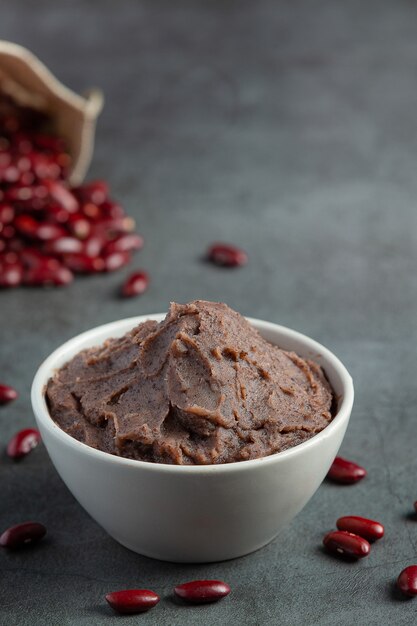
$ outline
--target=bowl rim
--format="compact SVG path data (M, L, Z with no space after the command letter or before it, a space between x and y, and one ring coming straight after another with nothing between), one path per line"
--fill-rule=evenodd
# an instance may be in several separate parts
M283 451L259 458L228 463L208 465L179 465L130 459L99 450L77 440L60 428L53 420L47 407L44 390L47 382L57 368L56 363L67 352L72 352L68 359L84 348L86 341L90 342L95 335L100 335L97 346L116 332L124 332L147 320L162 321L167 313L155 313L121 319L92 328L73 337L56 348L40 365L34 377L31 389L31 402L38 426L45 428L51 435L56 437L74 452L87 455L102 461L152 472L164 472L196 475L226 472L243 471L283 461L295 455L302 455L304 451L315 446L332 435L339 426L350 418L354 397L353 381L348 371L341 361L327 348L315 340L297 331L281 325L251 317L245 317L259 332L266 331L283 335L291 340L303 343L307 349L327 360L326 373L329 374L329 366L340 378L342 385L342 400L337 412L332 421L321 431L304 442Z

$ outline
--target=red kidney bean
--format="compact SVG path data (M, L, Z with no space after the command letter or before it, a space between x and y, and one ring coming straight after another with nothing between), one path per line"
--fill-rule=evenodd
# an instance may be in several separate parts
M18 169L21 173L27 172L31 170L31 161L28 157L24 155L25 156L19 156L16 161L15 164Z
M33 144L31 139L26 133L18 132L14 134L12 144L13 142L13 146L8 146L12 148L19 154L29 154L33 149Z
M68 177L69 172L69 168L71 164L71 159L70 155L64 152L54 155L56 162L60 167L61 169L61 176L63 179L67 179Z
M73 191L76 196L81 202L90 203L97 205L101 205L107 200L109 193L109 186L105 181L101 180L96 180L75 188L74 187Z
M4 253L0 255L0 265L3 264L13 264L19 262L19 257L18 255L15 251L9 250L4 252Z
M63 260L66 266L76 273L95 273L104 271L105 267L105 262L101 257L94 258L87 255L85 253L63 254Z
M2 263L0 260L0 288L7 288L19 286L22 282L23 278L23 268L22 264L17 262L11 263Z
M144 589L131 589L109 593L105 597L110 606L117 612L121 614L135 614L144 612L149 610L158 604L160 598L157 594L150 590Z
M0 539L0 546L11 549L20 548L39 541L45 536L46 532L45 526L37 522L29 521L10 527L1 534Z
M132 233L130 234L122 235L107 243L104 250L105 254L110 254L118 252L128 252L136 250L140 250L143 246L143 238L139 235Z
M13 225L9 224L3 227L2 232L2 238L4 239L11 240L15 238L16 234L16 230Z
M34 238L36 238L40 243L35 242L40 248L42 251L42 242L48 242L67 237L69 234L66 228L64 228L62 224L58 224L54 222L49 221L45 221L39 222L34 234Z
M333 462L326 477L334 481L343 484L352 484L357 482L365 477L367 473L364 468L351 461L349 461L341 457L336 457Z
M34 184L35 180L35 176L32 172L28 171L29 172L21 172L18 183L21 186L30 186Z
M229 585L219 580L197 580L177 585L174 590L175 594L187 602L196 604L214 602L223 598L231 592L231 589Z
M91 203L84 203L81 207L81 211L89 220L93 220L94 221L99 220L102 216L101 210L100 209L97 205L90 202Z
M133 218L125 216L126 217L120 217L110 218L108 221L108 227L110 232L120 233L121 234L125 234L133 232L135 228L135 221Z
M41 439L40 431L32 428L28 428L20 431L13 436L9 442L7 448L7 453L10 458L17 459L24 457L32 451L39 443Z
M58 239L48 242L44 249L47 254L57 254L57 255L73 253L78 253L82 252L83 248L83 243L76 237L65 236Z
M19 179L17 184L22 187L25 187L33 185L35 181L35 176L32 172L28 171L29 172L21 172Z
M91 236L83 241L82 249L83 253L90 257L95 258L99 256L105 244L105 240L101 237L95 236Z
M48 207L48 217L55 222L62 225L68 222L71 215L67 210L63 208L58 205L50 204ZM68 231L66 234L69 235Z
M127 278L122 286L121 292L124 297L131 297L143 294L147 289L149 285L149 277L147 273L143 271L138 271L133 273Z
M67 231L59 225L52 223L44 222L40 222L36 231L36 238L42 241L47 241L56 240L64 237L67 235Z
M10 165L0 172L0 178L3 183L5 183L9 184L18 181L20 173L19 172L18 168L13 165Z
M399 588L405 595L413 597L417 595L417 565L412 565L407 567L402 571L398 577L397 581L397 585Z
M353 533L342 531L331 531L323 538L323 543L327 550L337 555L357 559L365 557L370 553L370 545L368 541L362 537Z
M91 225L89 221L80 213L72 214L68 219L68 227L71 234L80 239L86 239L90 235L91 231Z
M15 226L20 233L26 236L35 238L39 223L33 217L29 215L22 214L17 216L14 222Z
M13 387L2 384L0 384L0 405L4 405L17 399L18 395L18 393Z
M100 204L100 208L103 215L112 218L120 218L125 216L125 212L122 206L114 201L107 200Z
M27 267L32 267L40 265L43 262L45 262L45 258L43 254L38 250L32 247L26 247L21 250L20 254L20 258L23 264Z
M0 235L1 233L1 226L13 222L14 217L15 215L15 211L13 207L11 205L7 204L0 204Z
M12 160L12 156L9 150L7 149L6 151L2 151L0 154L0 171L4 170L6 168L10 165Z
M14 203L20 208L25 208L30 211L43 209L47 203L48 192L46 188L42 183L37 185L17 185L8 188L5 192L5 197L9 202Z
M47 189L50 196L56 203L65 209L70 213L74 213L78 211L79 205L77 200L74 195L62 182L55 180L44 180L43 183Z
M135 229L135 223L133 219L129 217L113 218L109 218L105 217L91 224L92 233L98 236L106 235L110 239L119 235L130 233Z
M208 260L217 265L227 267L236 267L245 265L248 260L247 253L233 245L221 243L215 243L210 246L207 252L207 256Z
M32 136L32 140L36 147L49 152L55 153L59 153L65 151L65 144L63 140L59 137L51 135L47 135L42 133L33 133Z
M384 526L378 522L365 518L357 516L345 516L339 518L336 523L336 525L339 530L346 531L359 535L370 542L376 541L384 536Z
M106 255L103 254L103 258L105 265L104 267L105 271L114 271L119 269L128 264L131 260L131 256L129 252L116 252Z
M73 280L74 276L70 269L61 264L56 259L53 264L44 261L40 264L25 270L23 277L23 284L30 286L64 286L70 284Z
M30 161L31 165L31 170L35 175L39 179L43 180L47 179L50 180L54 180L58 179L61 173L61 169L52 157L39 152L34 152L27 155L27 157Z

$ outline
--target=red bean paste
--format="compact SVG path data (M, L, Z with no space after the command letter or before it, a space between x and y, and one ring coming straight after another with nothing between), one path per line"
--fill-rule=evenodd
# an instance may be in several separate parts
M52 419L68 434L87 445L115 455L143 461L183 465L228 463L264 457L300 444L325 428L332 419L333 393L322 369L313 361L304 359L293 352L285 351L263 339L245 318L222 303L196 301L183 305L172 303L166 317L162 322L146 321L122 337L107 340L103 345L82 351L60 369L47 384L46 397Z

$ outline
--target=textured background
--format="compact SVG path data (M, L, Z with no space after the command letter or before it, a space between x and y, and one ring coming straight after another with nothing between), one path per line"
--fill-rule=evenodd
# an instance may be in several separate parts
M417 6L406 0L288 2L215 0L66 2L1 0L0 36L29 46L68 85L79 91L96 84L104 89L108 101L100 120L91 177L108 177L117 197L136 218L147 245L133 263L152 272L152 287L140 300L120 301L115 295L125 273L81 279L65 290L17 290L0 294L0 380L18 386L21 399L0 411L1 438L3 445L18 428L34 424L28 396L31 380L40 361L66 339L93 326L119 318L165 310L170 300L185 302L195 298L223 300L242 313L291 326L318 339L338 354L353 374L357 401L341 452L367 466L369 477L353 488L324 484L289 529L265 549L239 560L205 566L181 566L145 559L117 545L84 513L61 482L41 446L19 465L1 456L0 528L30 518L46 523L49 539L28 553L0 553L0 624L29 626L104 625L118 621L102 598L108 590L144 585L168 596L174 583L197 577L220 577L232 584L234 594L217 605L189 609L168 599L147 615L123 619L123 624L210 625L409 625L416 620L417 602L401 600L392 584L402 567L417 561L417 522L410 512L417 496L416 473L417 205L417 115ZM386 523L386 536L364 561L353 565L339 562L320 551L321 538L341 514L363 514ZM233 241L247 249L251 263L242 270L225 272L200 262L205 246L217 239Z

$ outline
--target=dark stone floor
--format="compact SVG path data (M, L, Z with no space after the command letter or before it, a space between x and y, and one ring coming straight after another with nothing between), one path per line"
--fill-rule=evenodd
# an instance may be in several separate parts
M18 386L21 399L0 412L1 437L4 444L19 427L34 424L28 394L37 365L53 348L84 329L119 318L166 310L169 300L185 302L195 298L222 300L243 313L293 327L321 341L343 360L353 375L357 399L341 453L366 465L370 476L363 482L347 489L325 483L294 522L276 541L255 554L235 561L207 566L181 566L153 561L130 552L115 543L87 516L63 485L42 446L18 465L1 456L0 528L30 517L44 522L50 531L48 541L27 553L0 554L0 624L7 626L98 626L117 622L102 596L112 589L144 585L168 596L151 614L123 619L123 624L300 626L409 625L416 621L417 602L401 600L393 590L393 581L404 566L417 561L417 521L409 515L416 496L417 191L417 5L407 0L352 1L196 0L38 2L3 0L0 10L0 36L28 46L67 84L79 92L95 84L105 91L106 105L100 120L91 177L109 178L116 196L136 218L147 244L133 265L150 270L153 285L141 299L122 301L114 295L126 272L78 280L66 290L16 290L0 294L0 379ZM319 550L323 533L334 526L337 517L347 513L366 515L386 523L386 538L373 547L370 557L354 565L336 561ZM231 584L234 593L218 605L190 608L177 605L168 598L174 583L197 577L220 577ZM241 271L223 271L201 263L201 254L212 240L232 241L247 249L251 262Z

